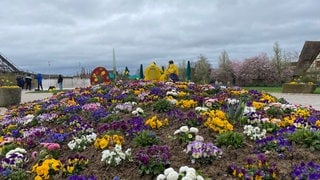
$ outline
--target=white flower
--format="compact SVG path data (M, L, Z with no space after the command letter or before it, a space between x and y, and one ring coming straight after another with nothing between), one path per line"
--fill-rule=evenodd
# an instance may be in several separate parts
M116 144L114 148L115 151L117 152L121 152L122 150L122 149L121 145Z
M198 135L195 136L195 141L198 141L203 142L204 140L204 138L202 136Z
M243 113L243 115L248 114L252 112L256 112L256 108L254 107L245 106Z
M209 108L205 107L196 107L195 110L197 112L205 112L209 110Z
M179 173L183 173L186 172L189 167L187 166L181 166L179 169Z
M181 180L194 180L192 178L185 176L186 177L182 177Z
M125 153L127 155L131 155L131 148L130 148L126 150Z
M188 172L191 173L196 174L196 170L195 169L191 167L192 168L188 168L187 170L187 174Z
M168 174L175 171L174 170L171 166L170 168L165 169L164 174L166 176L170 175Z
M191 127L189 131L192 133L198 134L197 133L199 132L198 128L195 127Z
M178 180L179 174L175 171L171 171L167 176L167 180Z
M118 154L121 159L125 159L126 155L124 154L126 153L120 152Z
M156 180L166 180L166 176L164 174L160 174L158 175Z
M199 180L204 180L204 179L201 175L197 175L196 179Z
M179 134L180 132L180 130L179 129L175 131L174 134L175 135Z
M196 173L192 171L187 171L186 176L184 177L189 177L191 179L196 179Z
M115 157L115 159L114 159L117 165L119 165L122 159L119 157Z
M181 132L188 132L189 130L188 126L181 126L180 129Z
M227 101L227 103L232 105L238 103L239 101L240 100L228 98Z
M175 99L166 99L172 104L176 104L177 102L177 100Z

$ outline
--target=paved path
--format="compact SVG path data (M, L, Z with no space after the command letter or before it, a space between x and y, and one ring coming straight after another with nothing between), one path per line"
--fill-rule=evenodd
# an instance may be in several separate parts
M307 106L311 105L314 108L318 110L320 110L320 94L303 94L285 93L269 93L272 95L278 98L282 98L286 99L289 103L297 105ZM31 93L27 91L22 91L21 103L30 102L35 100L44 99L52 96L52 93ZM6 110L6 108L0 107L0 115L4 113Z
M290 93L269 93L272 95L278 98L283 98L285 99L291 104L306 106L312 105L311 106L315 109L320 110L320 94L308 94Z

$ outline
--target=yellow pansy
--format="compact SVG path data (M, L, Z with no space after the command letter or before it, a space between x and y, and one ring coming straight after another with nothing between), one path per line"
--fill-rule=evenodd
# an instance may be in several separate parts
M251 103L253 104L251 105L257 109L259 109L263 108L266 104L261 102L254 101Z

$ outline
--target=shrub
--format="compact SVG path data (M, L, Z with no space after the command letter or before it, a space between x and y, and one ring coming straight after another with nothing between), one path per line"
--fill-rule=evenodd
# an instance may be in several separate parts
M320 136L320 132L315 130L307 129L303 128L305 129L299 129L297 130L292 134L288 137L291 142L303 145L305 147L309 148L311 151L320 150L320 140L319 142Z
M171 156L168 146L160 146L154 145L145 149L141 149L136 153L135 158L136 161L138 165L139 171L142 175L147 174L157 175L163 172L166 168L166 167L170 165L170 160L169 160Z
M244 137L241 133L230 131L231 132L226 132L222 133L217 136L217 142L219 146L232 146L234 148L239 148L243 146L244 142Z
M149 146L155 145L159 144L160 140L153 131L145 130L141 131L140 133L136 134L133 140L134 143L138 146L144 147Z
M173 107L173 106L170 101L169 101L165 99L161 99L157 101L153 104L152 109L153 107L153 111L160 112L166 112L172 109Z

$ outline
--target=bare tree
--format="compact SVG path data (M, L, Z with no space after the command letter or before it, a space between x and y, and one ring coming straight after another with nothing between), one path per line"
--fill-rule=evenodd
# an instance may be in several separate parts
M181 60L183 61L178 64L179 73L179 77L180 81L185 81L186 79L186 66L187 68L186 60Z
M282 68L283 66L282 51L280 47L278 42L275 42L273 47L274 55L272 59L272 61L275 67L276 73L276 74L279 78L281 75Z
M195 64L194 66L194 70L193 74L192 79L194 82L207 83L209 83L211 80L210 76L211 72L211 64L208 62L207 58L202 55L200 55L198 60Z
M217 74L217 80L221 81L225 83L232 82L234 83L234 78L235 80L234 74L232 68L232 63L229 58L228 53L224 50L219 57L219 66Z
M282 52L282 50L278 42L275 42L274 46L273 47L274 55L272 59L273 66L275 67L275 72L278 79L277 78L278 83L282 83L290 79L293 74L292 66L291 68L290 66L290 62L295 61L293 60L297 59L297 54L288 53Z

